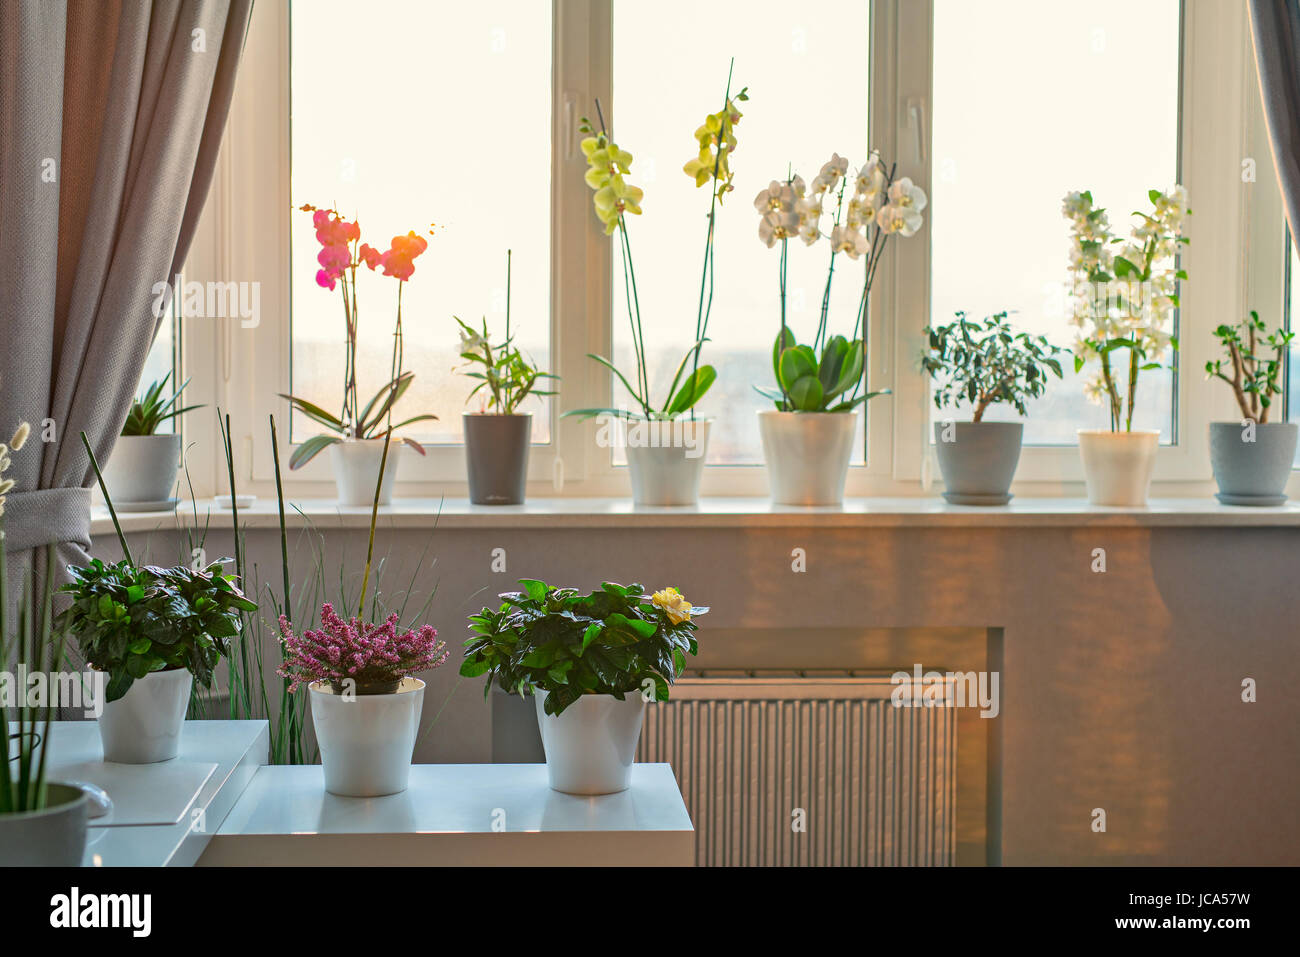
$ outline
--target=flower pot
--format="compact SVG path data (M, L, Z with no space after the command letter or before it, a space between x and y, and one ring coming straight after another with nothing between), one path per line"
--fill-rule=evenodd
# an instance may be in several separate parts
M697 504L707 451L711 420L680 418L672 421L652 421L640 420L624 424L624 439L635 506L687 506Z
M566 793L588 795L612 793L625 790L630 786L631 771L642 726L645 702L639 693L629 692L622 701L608 694L584 694L557 716L545 714L544 707L547 691L536 691L535 703L551 788Z
M1160 433L1156 431L1115 432L1102 430L1078 430L1078 439L1085 475L1089 503L1099 505L1139 507L1146 504Z
M463 425L470 500L477 505L518 505L524 503L532 424L531 413L513 414L470 413L463 413Z
M384 438L361 440L345 440L332 444L329 448L336 484L339 504L347 506L370 506L374 501L375 489L383 454ZM379 500L380 505L391 505L394 484L401 444L399 440L393 440L389 449Z
M1210 422L1210 448L1212 469L1219 491L1216 496L1223 504L1240 505L1279 505L1286 501L1284 490L1294 462L1300 424L1289 422L1259 424L1250 429L1238 422Z
M1023 424L1007 422L936 422L934 426L937 457L945 488L943 496L949 503L965 505L1004 505L1011 500L1009 489L1017 467L1022 444Z
M157 434L141 436L119 436L103 470L105 484L115 506L122 506L133 503L166 501L171 498L176 482L181 452L181 436L177 434Z
M17 813L0 813L0 867L34 866L76 867L82 864L87 834L88 796L81 789L67 784L49 783L47 787L46 807L41 810Z
M322 761L326 791L340 796L373 797L402 792L407 789L410 768L422 710L425 682L408 676L400 684L396 693L339 695L321 681L309 685L312 718Z
M772 499L776 504L818 506L842 504L845 482L854 439L858 425L858 413L782 412L769 410L758 412L760 432L770 481Z
M105 761L126 764L151 764L176 758L179 750L182 729L192 687L192 675L185 668L153 672L134 681L124 696L115 701L105 703L98 722Z

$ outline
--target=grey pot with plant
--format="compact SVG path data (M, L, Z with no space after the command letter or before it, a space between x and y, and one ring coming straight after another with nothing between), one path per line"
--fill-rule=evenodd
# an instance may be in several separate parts
M1027 415L1027 401L1043 396L1050 375L1062 378L1062 368L1058 356L1063 350L1044 338L1013 329L1004 310L982 320L970 320L960 310L951 324L926 327L928 348L921 365L934 381L934 404L939 410L971 405L972 421L959 423L948 418L934 423L936 453L945 488L944 498L952 504L987 506L1005 505L1012 497L1009 491L1018 463L1023 437L1023 423L983 421L986 413L995 403L1010 405L1022 416Z
M1248 506L1280 505L1287 499L1284 489L1294 464L1299 426L1293 422L1268 422L1275 398L1282 393L1282 372L1293 333L1282 328L1270 333L1256 311L1251 311L1249 318L1237 326L1221 325L1214 331L1228 357L1206 362L1207 376L1225 381L1232 389L1241 414L1240 422L1210 422L1211 465L1219 491L1215 496L1224 504Z
M129 510L175 508L176 500L172 497L181 455L181 436L178 430L168 433L159 431L163 424L201 406L179 406L179 400L188 380L169 396L165 395L169 375L152 383L133 402L118 439L104 469L104 479L109 492L118 503Z
M480 394L484 399L480 412L465 412L462 416L470 501L479 505L518 505L524 503L532 428L532 413L517 411L528 396L555 395L555 391L538 389L538 380L557 378L542 371L513 344L510 319L511 253L507 252L505 339L498 345L492 346L485 317L480 332L456 317L461 329L461 357L467 361L467 376L478 380L466 401Z

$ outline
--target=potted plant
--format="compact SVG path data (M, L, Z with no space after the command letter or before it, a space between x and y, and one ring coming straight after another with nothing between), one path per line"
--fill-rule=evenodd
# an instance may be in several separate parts
M586 135L580 144L589 166L585 179L594 192L594 209L608 236L617 233L628 290L626 303L635 363L632 382L608 358L592 354L588 356L609 369L635 401L635 409L597 408L571 410L564 415L608 420L597 439L602 445L622 440L626 450L634 500L636 505L681 506L697 504L709 439L710 419L696 416L696 407L716 379L714 366L699 363L706 338L713 291L713 255L716 214L726 194L733 189L729 157L737 145L734 128L742 116L737 104L749 99L745 89L732 97L730 73L721 111L708 115L695 133L697 155L685 164L684 171L700 187L711 183L707 234L694 339L678 366L662 403L653 402L626 214L641 214L642 190L625 182L633 157L610 139L601 117L599 131L584 116L580 129ZM611 438L609 425L616 422L622 429Z
M475 635L467 641L460 673L467 678L487 674L486 693L494 682L507 693L534 696L551 788L572 794L604 794L627 789L647 700L668 701L670 686L686 667L686 654L697 654L694 619L709 609L692 605L673 587L646 596L643 586L603 583L601 589L585 596L573 588L555 588L535 579L521 581L525 591L503 594L499 609L486 608L468 619Z
M464 412L463 419L469 491L472 504L486 505L516 505L524 503L532 425L531 413L516 411L529 395L555 395L554 391L535 389L538 378L557 378L541 371L514 346L510 328L511 255L508 250L507 264L505 340L493 349L485 317L481 333L454 316L461 329L461 355L474 370L465 374L479 380L469 394L468 401L480 393L484 394L483 408L478 412Z
M301 397L280 393L296 409L329 431L303 441L290 457L290 470L302 467L324 449L329 448L340 505L371 505L381 460L386 463L379 494L380 504L390 505L398 462L397 447L389 453L387 443L405 444L423 456L424 447L412 438L381 437L392 409L410 387L415 373L403 371L402 290L414 272L414 260L427 249L427 240L412 231L405 236L395 236L384 253L362 241L358 222L344 220L335 209L320 209L307 203L299 209L312 213L317 239L321 246L316 284L331 291L341 288L345 319L345 358L342 406L338 416ZM389 379L364 406L360 403L357 378L359 321L357 299L357 271L362 265L398 280L393 352ZM394 429L438 418L431 414L420 414L391 425Z
M1188 211L1184 187L1176 186L1166 193L1150 189L1151 213L1135 212L1138 221L1127 242L1113 235L1105 209L1095 206L1090 191L1068 193L1062 209L1071 226L1070 269L1073 323L1080 329L1074 348L1076 373L1092 361L1098 368L1084 390L1091 400L1107 404L1110 430L1080 429L1077 435L1091 504L1141 507L1146 504L1160 431L1132 429L1140 372L1161 368L1167 354L1178 347L1172 332L1180 282L1188 278L1178 262L1179 245L1189 241L1180 235ZM1115 365L1114 357L1121 352L1127 356L1127 370Z
M173 508L177 502L172 496L181 454L181 436L179 432L159 433L158 428L165 422L200 406L179 407L177 403L188 379L169 398L163 395L170 374L152 384L133 400L126 420L104 471L107 488L119 504L138 510L142 508Z
M775 408L757 413L774 502L792 505L841 505L858 418L857 407L889 390L865 392L867 307L876 270L891 236L912 237L921 226L926 194L907 177L895 178L895 167L886 168L874 150L855 176L848 177L848 160L836 154L822 167L809 192L801 176L792 175L784 182L774 181L754 199L760 216L759 237L770 249L779 243L780 330L773 348L774 389L754 388L774 403ZM831 248L818 325L811 344L801 345L787 323L786 306L788 243L797 236L809 247L826 237ZM863 261L863 283L852 336L829 335L828 317L835 260L842 253L852 261ZM823 234L822 223L832 198L831 232Z
M209 688L217 662L228 653L230 638L239 633L241 611L257 611L257 604L244 596L234 577L221 571L229 559L216 560L201 568L137 566L121 530L112 499L105 487L104 492L125 558L113 565L94 558L86 567L69 567L73 580L60 589L72 602L55 620L60 632L74 636L84 661L105 675L104 697L99 723L105 761L134 764L156 763L177 757L184 718L194 680ZM103 479L83 432L82 438L98 478Z
M1295 333L1281 328L1271 333L1253 309L1249 318L1237 326L1221 325L1214 331L1229 359L1206 362L1207 376L1224 381L1231 387L1241 413L1241 422L1210 422L1211 465L1219 490L1215 497L1227 505L1280 505L1287 499L1284 490L1295 459L1298 425L1294 422L1268 422L1274 397L1282 393L1281 379L1288 347ZM1265 347L1272 351L1272 356L1263 354Z
M965 312L958 311L954 322L944 326L924 328L929 347L921 365L936 383L934 398L936 408L958 407L967 402L973 407L971 422L934 422L937 457L945 486L944 497L949 503L968 505L1005 505L1010 499L1009 489L1018 463L1023 434L1023 423L983 421L986 411L995 403L1008 403L1022 416L1027 415L1026 402L1045 394L1049 373L1061 379L1062 369L1057 355L1064 351L1043 337L1013 330L1004 311L980 321L968 320Z

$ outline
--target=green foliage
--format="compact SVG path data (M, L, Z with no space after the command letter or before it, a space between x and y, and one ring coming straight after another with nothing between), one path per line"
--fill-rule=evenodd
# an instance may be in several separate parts
M162 379L151 384L142 395L133 399L128 415L120 434L124 436L148 436L156 434L162 422L194 409L201 408L200 404L178 408L177 403L183 390L189 384L188 379L169 397L164 397L163 392L171 373Z
M554 375L540 371L537 365L525 358L509 336L494 351L484 317L481 334L457 317L453 317L462 329L462 357L472 366L481 367L481 371L465 372L468 377L479 380L467 398L467 402L486 388L486 410L501 414L514 414L519 406L530 394L540 396L557 394L554 390L547 391L534 388L538 379L557 379Z
M230 639L239 633L241 611L257 611L257 604L244 596L234 577L220 571L229 558L213 562L204 568L135 566L127 559L111 565L94 558L87 567L69 567L74 580L59 590L69 594L73 603L56 618L57 629L76 638L84 660L108 675L107 700L111 702L125 695L134 681L156 671L187 668L202 687L209 687L218 658L229 653Z
M1221 325L1213 331L1228 355L1227 365L1222 359L1206 361L1207 376L1220 379L1231 386L1243 416L1258 423L1267 423L1273 397L1282 393L1281 375L1285 367L1286 351L1295 334L1281 327L1270 334L1256 311L1252 310L1249 317L1237 326ZM1273 356L1259 355L1265 345L1273 351Z
M966 401L974 407L973 421L979 422L989 405L1000 402L1012 405L1022 417L1027 414L1026 403L1045 394L1049 373L1061 379L1062 369L1058 355L1065 351L1043 337L1015 331L1008 321L1008 313L1003 311L979 321L969 320L964 311L958 311L954 322L945 326L927 327L922 331L928 336L928 351L922 360L922 367L936 382L934 397L936 408L959 407Z
M789 328L782 328L773 346L773 371L780 390L756 389L759 393L772 400L779 411L816 412L848 412L872 398L889 392L884 390L855 395L863 377L865 358L865 343L859 339L850 341L841 335L832 336L826 342L819 357L813 347L799 344Z
M503 603L497 611L487 608L468 618L474 635L467 642L460 674L468 678L487 674L486 694L494 681L508 693L531 694L538 689L548 692L545 713L559 714L583 694L610 694L622 701L625 694L640 693L647 680L653 683L656 700L668 700L670 686L685 668L686 654L697 654L694 621L673 622L665 609L655 604L638 583L626 586L605 582L600 590L584 596L572 588L556 588L537 580L523 579L524 591L502 594ZM690 608L692 617L706 613L709 608Z

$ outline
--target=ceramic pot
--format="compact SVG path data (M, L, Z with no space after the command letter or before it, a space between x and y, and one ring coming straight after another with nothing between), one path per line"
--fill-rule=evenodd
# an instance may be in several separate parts
M711 420L681 418L671 421L650 421L640 420L625 424L624 438L635 506L688 506L698 504L700 487L706 459Z
M532 413L513 414L467 413L462 414L470 501L478 505L518 505L524 503L532 425Z
M80 788L58 783L48 783L46 807L40 810L18 813L0 813L0 867L33 866L75 867L81 865L86 844L89 798Z
M760 431L769 478L773 503L787 505L822 506L841 505L854 438L858 427L858 412L831 413L813 412L785 412L767 410L758 412Z
M1086 479L1088 500L1095 505L1139 507L1146 505L1160 435L1159 431L1114 432L1106 430L1078 430L1078 440Z
M1259 424L1249 428L1239 422L1210 422L1210 449L1212 469L1219 491L1215 496L1225 504L1255 506L1283 504L1287 497L1284 490L1294 464L1299 423L1287 422Z
M162 502L171 498L176 484L181 452L181 436L177 434L157 434L142 436L119 436L103 470L105 484L115 506L123 506L131 503Z
M639 693L627 693L622 702L611 695L584 694L557 716L545 714L544 708L547 692L539 691L534 695L539 728L546 759L549 782L552 789L570 794L591 795L611 793L625 790L630 786L631 772L642 727L645 703Z
M361 440L346 440L332 444L329 450L336 483L339 504L347 506L369 506L374 502L375 488L383 453L384 438ZM389 449L379 499L379 505L388 505L392 503L393 489L401 447L400 440L393 440Z
M189 671L181 669L153 672L133 682L125 695L115 701L105 703L98 720L105 762L127 764L149 764L173 759L178 755L185 715L189 702L193 679Z
M1023 424L1007 422L949 422L934 423L936 453L945 488L943 496L949 503L978 506L1007 504L1011 498L1009 491L1017 466L1022 444Z
M395 693L379 694L337 694L326 684L317 681L309 686L312 718L324 772L325 788L329 793L343 796L372 797L402 792L407 789L410 768L422 710L425 682L408 676L400 682Z

